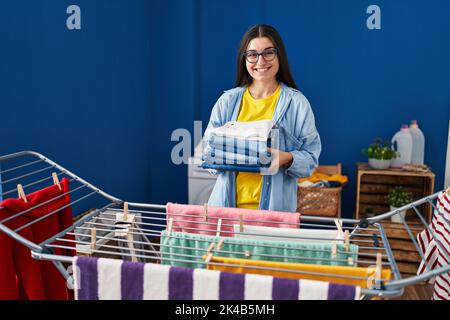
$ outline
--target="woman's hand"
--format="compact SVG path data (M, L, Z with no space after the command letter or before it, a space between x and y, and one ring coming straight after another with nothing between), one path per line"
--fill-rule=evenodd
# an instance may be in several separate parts
M268 170L271 173L275 173L279 170L278 169L284 166L288 167L292 165L293 159L293 155L289 152L285 152L277 149L269 148L268 147L268 151L271 153L272 157L271 165Z

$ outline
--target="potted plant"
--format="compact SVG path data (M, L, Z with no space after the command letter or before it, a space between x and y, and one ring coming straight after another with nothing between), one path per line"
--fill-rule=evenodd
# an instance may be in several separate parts
M372 144L366 149L362 149L362 153L368 157L368 163L371 168L378 169L386 169L390 167L392 160L399 156L399 153L393 149L390 141L384 141L383 144L381 138L376 138Z
M385 198L388 205L390 205L390 209L391 211L395 210L412 202L413 200L413 196L412 192L406 191L402 186L397 186L391 190ZM391 217L391 221L395 223L402 223L402 221L406 215L406 209L392 216Z

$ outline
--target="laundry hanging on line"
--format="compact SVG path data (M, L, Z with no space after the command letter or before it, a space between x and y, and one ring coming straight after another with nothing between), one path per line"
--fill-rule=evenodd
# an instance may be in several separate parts
M347 265L356 266L358 255L358 245L350 244L347 252L343 243L336 244L336 255L333 257L333 246L331 242L325 243L278 241L266 239L236 238L211 236L180 232L172 232L169 234L165 229L161 234L161 255L162 259L161 263L176 266L198 268L207 268L202 259L211 243L215 243L215 247L211 250L216 254L226 257L235 258L244 258L254 260L260 260L284 262L290 262L310 264L337 265ZM223 242L220 248L217 247L221 239ZM188 262L176 261L178 260L190 261Z
M168 223L172 217L173 221L172 231L176 231L210 235L216 235L218 219L223 219L221 229L220 235L224 237L232 237L234 234L233 224L239 224L242 217L242 224L249 225L290 228L298 228L300 221L300 214L296 212L291 213L278 211L260 210L237 208L230 208L209 206L191 205L187 205L171 203L166 203L166 219Z
M417 272L418 275L446 266L450 265L450 197L447 192L441 192L438 196L435 210L433 216L432 222L430 226L431 230L425 229L416 236L421 250L424 254L425 261L422 260ZM433 281L433 300L450 300L450 272L446 272L434 277Z
M265 261L251 260L222 257L214 255L207 265L207 269L229 272L249 274L258 274L271 275L276 277L294 279L304 279L359 286L363 288L368 288L369 284L374 284L376 268L365 268L359 267L337 266L319 265ZM382 280L387 281L391 280L391 270L383 268L381 276ZM346 276L362 277L360 279L346 278ZM272 269L283 269L287 271L275 270ZM309 272L318 274L307 274ZM302 271L302 273L294 271Z
M75 291L75 299L80 300L350 300L359 299L361 291L360 287L322 282L317 281L285 279L262 275L230 273L203 269L184 268L150 263L133 263L120 260L86 257L76 257L73 262Z
M35 300L50 299L65 300L69 298L69 294L65 280L61 274L50 261L40 261L33 259L29 249L0 231L0 251L2 255L2 261L0 265L0 299L18 299ZM54 211L57 211L40 221L17 232L28 240L38 244L48 239L71 226L73 218L69 191L69 181L66 177L60 181L61 190L56 184L26 195L27 203L21 199L9 198L0 203L0 221L36 206L41 206L3 223L9 228L14 230L37 219L42 218ZM53 248L55 254L72 256L76 253L72 250ZM65 243L56 241L52 244L68 245ZM74 240L73 236L67 235L65 239Z

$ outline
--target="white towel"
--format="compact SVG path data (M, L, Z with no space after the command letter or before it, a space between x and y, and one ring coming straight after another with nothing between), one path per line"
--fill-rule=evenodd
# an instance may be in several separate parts
M240 233L240 225L235 224L234 229L235 237L244 238L285 241L305 242L324 243L329 243L334 240L344 240L343 234L337 230L321 229L304 229L282 228L258 226L243 225L243 233ZM289 237L296 237L294 238L287 238ZM250 234L243 234L248 233Z

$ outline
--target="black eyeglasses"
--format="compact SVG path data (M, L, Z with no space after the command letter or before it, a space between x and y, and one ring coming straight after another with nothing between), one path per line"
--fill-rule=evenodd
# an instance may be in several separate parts
M247 51L243 54L246 58L247 61L252 64L256 64L259 59L259 56L263 56L264 60L269 62L273 60L274 60L277 55L278 51L276 48L268 48L259 53L255 50L251 50Z

